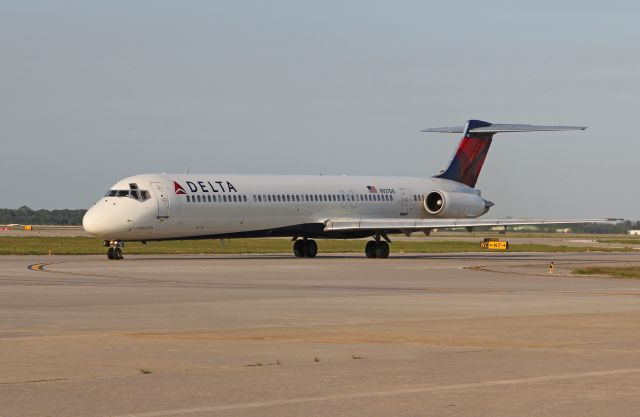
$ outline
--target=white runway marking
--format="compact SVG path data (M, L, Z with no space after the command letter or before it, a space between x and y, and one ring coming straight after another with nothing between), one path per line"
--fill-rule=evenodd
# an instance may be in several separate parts
M299 404L326 401L347 400L354 399L424 393L498 386L504 386L562 380L640 373L640 368L630 368L612 370L531 377L515 379L495 380L471 383L436 386L420 386L393 390L340 394L323 396L261 401L223 405L216 405L146 412L122 415L113 417L155 417L185 415L199 413L206 413L220 411L235 410Z

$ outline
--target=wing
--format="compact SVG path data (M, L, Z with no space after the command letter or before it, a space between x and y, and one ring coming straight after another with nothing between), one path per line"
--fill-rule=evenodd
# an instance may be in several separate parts
M396 231L419 230L466 227L467 228L474 227L507 226L532 225L578 224L599 223L612 223L622 220L613 218L603 219L398 219L376 218L337 218L326 220L324 230L328 232L333 231L362 231L366 230L377 231Z

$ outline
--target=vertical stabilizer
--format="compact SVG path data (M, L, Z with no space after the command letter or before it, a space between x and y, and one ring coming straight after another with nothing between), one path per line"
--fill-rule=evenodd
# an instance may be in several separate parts
M469 120L464 127L463 137L447 168L435 177L447 179L463 183L471 187L475 187L481 170L492 142L493 132L485 133L474 133L470 130L477 128L491 126L491 123L478 120Z

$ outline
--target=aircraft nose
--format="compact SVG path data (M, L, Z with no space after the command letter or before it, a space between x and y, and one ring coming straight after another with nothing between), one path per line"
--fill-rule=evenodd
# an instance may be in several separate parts
M90 234L96 236L100 236L105 233L106 229L106 213L98 207L93 206L86 212L83 218L82 222L84 230Z

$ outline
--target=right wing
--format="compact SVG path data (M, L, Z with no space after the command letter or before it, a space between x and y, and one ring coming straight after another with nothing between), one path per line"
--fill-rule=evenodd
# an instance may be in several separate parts
M378 231L410 231L462 227L466 228L479 227L502 226L537 225L574 224L605 223L612 223L622 220L613 218L601 219L486 219L400 219L378 218L334 218L325 221L325 231L361 231L365 230Z

